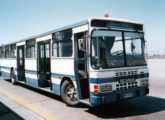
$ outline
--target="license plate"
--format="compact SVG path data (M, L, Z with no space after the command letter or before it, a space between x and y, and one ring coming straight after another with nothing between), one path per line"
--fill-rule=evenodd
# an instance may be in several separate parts
M120 83L133 82L135 81L135 78L123 78L119 80L120 82Z
M124 93L124 98L129 98L133 97L133 93L129 92L131 93Z

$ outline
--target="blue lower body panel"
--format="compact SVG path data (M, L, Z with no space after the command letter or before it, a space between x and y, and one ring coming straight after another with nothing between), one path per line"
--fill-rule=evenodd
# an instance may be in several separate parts
M58 84L53 83L52 85L53 93L57 95L60 95L60 85Z
M26 78L26 84L33 87L38 88L38 80L29 78Z
M1 71L1 76L2 76L6 78L10 79L10 73L5 72Z
M132 94L131 98L137 97L139 96L143 96L149 93L149 89L147 85L146 87L141 87L128 90L123 90L117 91L110 93L102 95L92 95L90 96L90 100L91 106L97 106L101 104L115 102L120 101L122 100L127 99L129 98L125 98L124 95L126 93L130 93Z

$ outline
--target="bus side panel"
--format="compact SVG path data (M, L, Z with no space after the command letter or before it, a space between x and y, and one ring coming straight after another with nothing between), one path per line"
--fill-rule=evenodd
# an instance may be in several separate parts
M1 72L1 76L5 77L9 79L10 79L10 74L12 66L13 67L15 71L14 71L16 76L17 76L16 67L16 59L1 59L0 62Z
M37 70L37 60L35 59L25 59L25 70L26 84L30 86L38 88L36 87L38 87L38 83Z
M62 59L58 58L53 58L51 61L51 75L52 85L53 93L54 93L58 95L60 95L60 85L63 77L67 77L71 79L71 80L75 80L74 69L74 59L72 58L66 58ZM74 86L75 85L74 83L76 82L73 82ZM75 87L76 89L76 86Z

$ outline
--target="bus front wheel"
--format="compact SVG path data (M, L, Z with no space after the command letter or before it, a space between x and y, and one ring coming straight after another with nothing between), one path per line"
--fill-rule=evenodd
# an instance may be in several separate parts
M66 80L62 83L61 90L61 97L64 102L69 106L76 106L78 104L76 92L74 85L72 84L73 83L67 80Z

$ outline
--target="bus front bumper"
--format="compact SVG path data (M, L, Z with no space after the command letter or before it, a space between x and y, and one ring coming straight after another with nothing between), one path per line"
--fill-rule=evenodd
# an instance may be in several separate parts
M149 87L147 86L143 87L134 88L125 90L120 90L109 93L107 93L95 95L92 93L90 97L90 100L91 106L99 106L97 105L108 103L115 102L127 99L133 98L135 97L147 95L149 92Z

